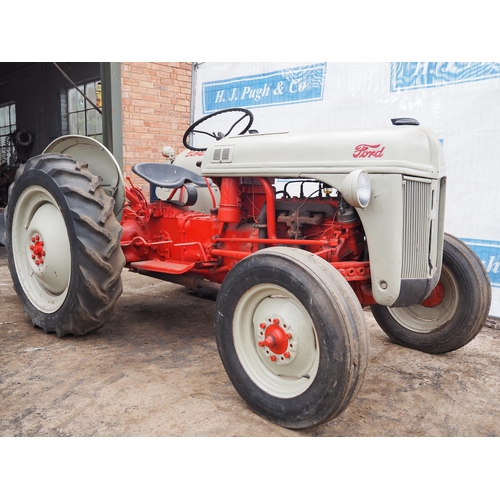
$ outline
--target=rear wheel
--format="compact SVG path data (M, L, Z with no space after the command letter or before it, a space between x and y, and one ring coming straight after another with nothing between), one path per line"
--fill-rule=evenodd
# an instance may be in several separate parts
M368 340L363 312L359 303L351 288L338 272L322 259L308 252L292 248L278 247L257 252L238 263L225 279L219 292L216 307L216 336L219 352L226 371L237 391L254 411L268 420L288 428L303 428L325 422L337 416L344 410L361 386L368 361Z
M467 245L451 235L445 234L442 271L440 281L438 285L441 295L437 301L430 300L416 306L390 308L378 305L371 306L373 315L379 325L392 340L403 346L430 353L437 354L449 352L461 348L474 339L486 322L491 304L491 289L486 270L477 256Z
M97 329L113 314L115 304L122 291L121 273L125 260L119 244L122 230L113 213L114 200L105 193L101 186L101 179L89 172L86 165L63 155L45 154L31 159L19 169L10 194L6 215L6 243L9 267L15 287L23 306L35 325L61 336L69 333L84 334Z

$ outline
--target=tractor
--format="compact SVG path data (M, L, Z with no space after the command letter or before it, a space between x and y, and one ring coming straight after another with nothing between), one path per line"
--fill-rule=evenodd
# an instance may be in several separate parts
M218 351L228 376L240 396L259 415L280 426L296 430L322 424L340 415L359 391L369 362L369 343L364 308L370 308L377 323L392 341L413 349L440 355L467 345L484 326L491 304L491 289L485 269L476 255L461 240L444 232L446 182L442 145L434 132L410 118L397 118L382 128L307 132L260 133L252 129L254 115L245 108L231 108L212 113L191 124L182 138L186 149L177 156L167 149L167 161L135 164L131 171L151 186L148 198L129 175L127 186L116 160L106 148L92 139L79 136L62 136L19 168L10 190L6 216L6 242L8 263L16 292L33 325L61 337L67 334L83 335L96 330L112 317L122 289L122 269L189 287L193 290L212 290L216 296L214 327Z

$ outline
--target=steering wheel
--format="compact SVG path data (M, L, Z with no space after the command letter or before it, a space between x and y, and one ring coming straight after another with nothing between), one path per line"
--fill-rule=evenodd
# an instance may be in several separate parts
M183 137L183 145L187 148L194 151L206 151L207 148L198 148L189 144L187 140L191 133L197 133L207 135L213 138L217 141L229 135L240 122L248 117L249 121L245 128L237 135L243 135L249 130L253 122L254 118L253 114L248 110L244 108L228 108L230 109L219 110L196 121L187 129ZM216 116L227 113L231 113L232 111L243 115L235 121L226 133L218 132L219 133L211 132L207 132L203 130L196 130L198 126Z

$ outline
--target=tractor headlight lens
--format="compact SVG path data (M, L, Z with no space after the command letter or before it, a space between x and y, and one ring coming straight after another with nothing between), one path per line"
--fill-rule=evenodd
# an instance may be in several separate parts
M361 171L357 179L357 195L361 208L365 208L369 203L371 195L371 184L370 179L368 175L365 171Z
M364 209L368 206L371 196L371 184L370 179L366 171L362 170L356 170L347 175L347 176L342 183L341 190L342 195L349 204L355 207Z

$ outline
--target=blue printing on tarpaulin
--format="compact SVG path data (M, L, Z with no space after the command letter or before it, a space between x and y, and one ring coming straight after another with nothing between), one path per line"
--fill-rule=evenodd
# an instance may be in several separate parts
M271 106L323 100L324 83L327 63L320 63L306 66L287 69L266 73L202 83L203 114L233 107L242 107L246 108Z
M500 241L465 238L459 238L465 243L475 252L483 263L489 276L491 287L500 288Z
M396 62L391 64L390 87L390 92L395 92L399 90L410 90L424 88L429 88L454 84L460 84L494 78L500 78L500 63L496 62L490 62L486 63L480 62Z

